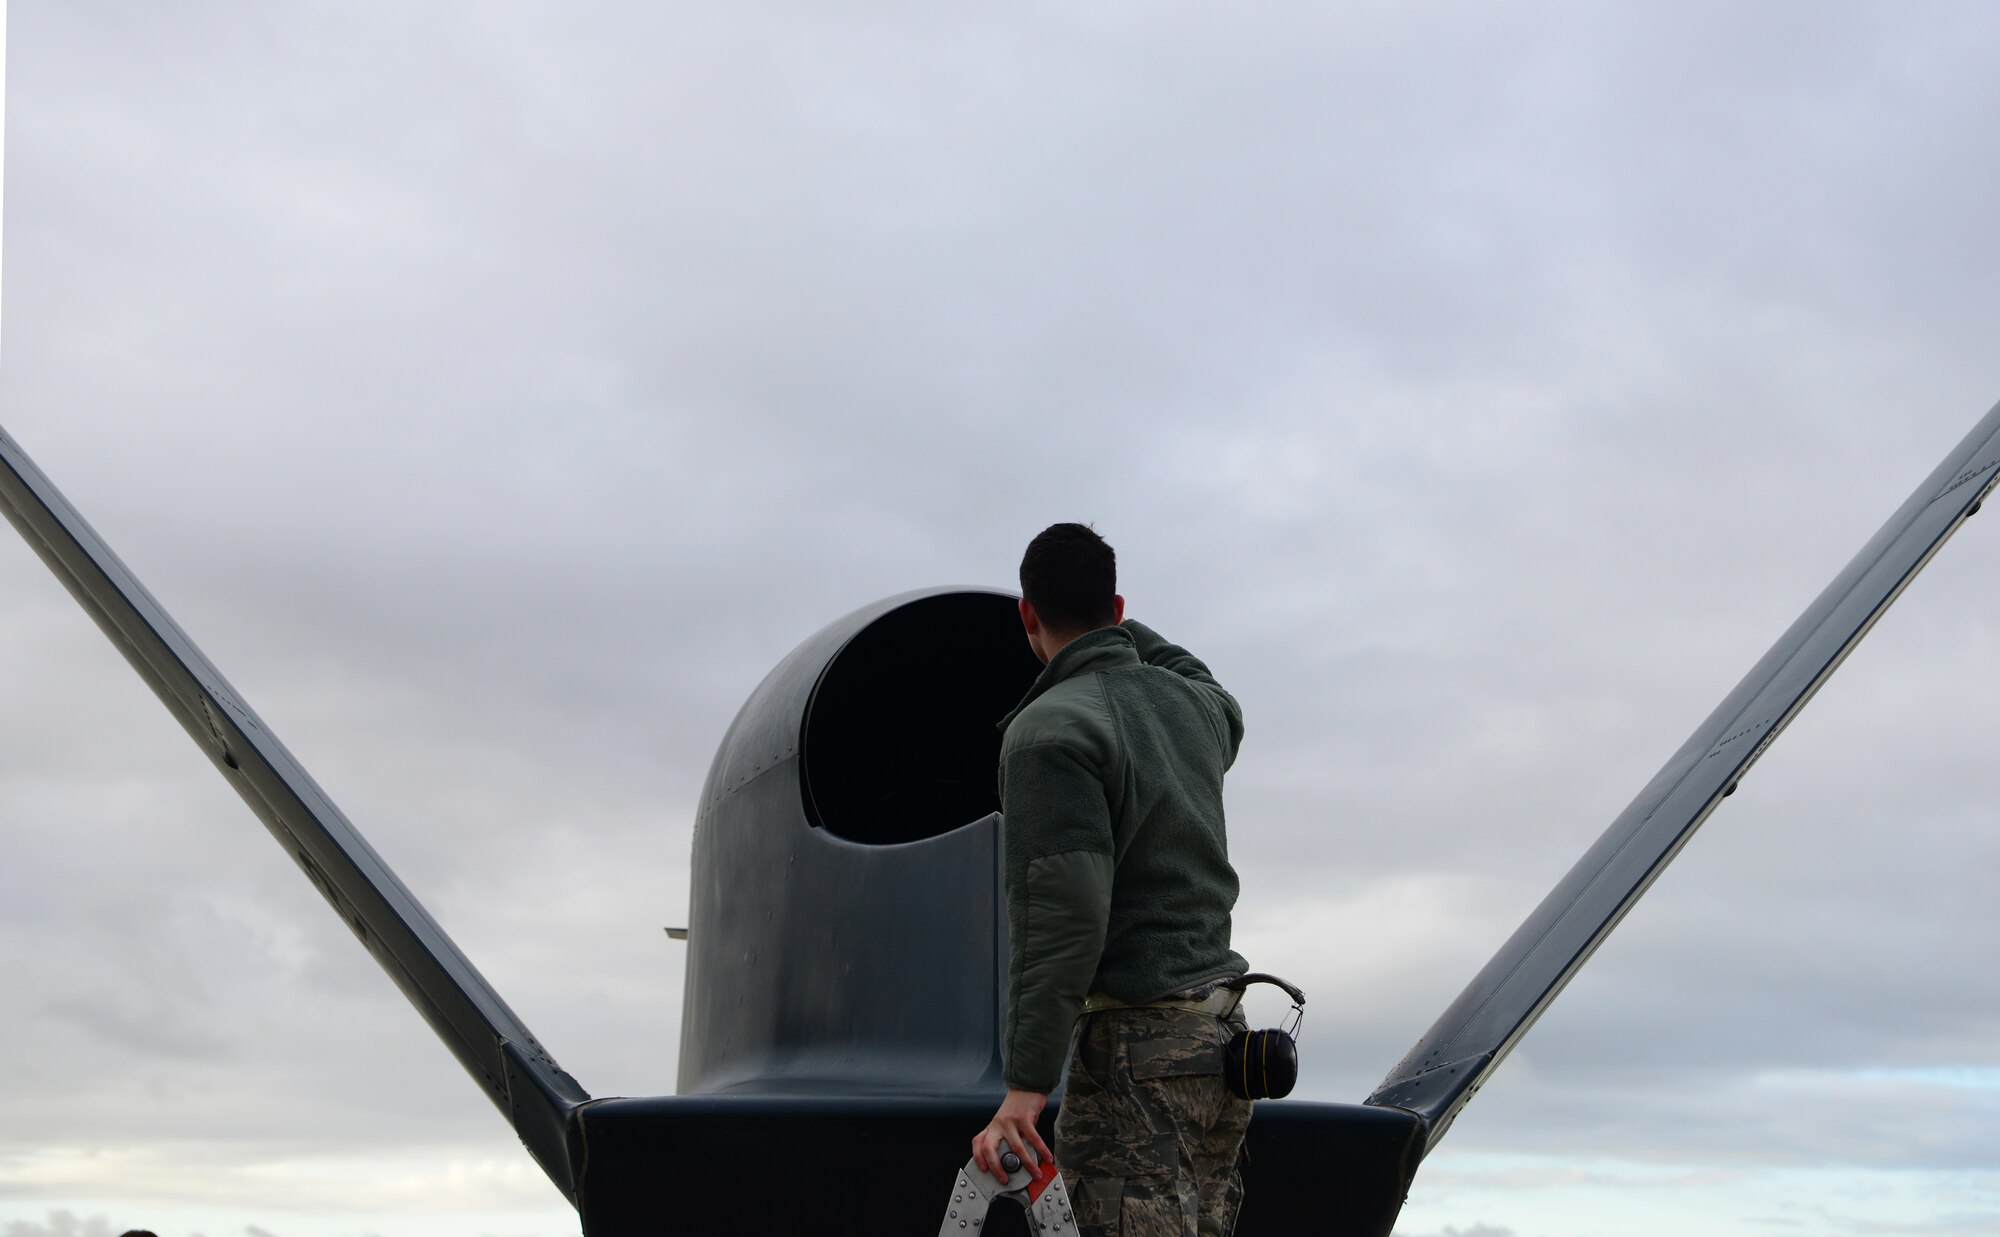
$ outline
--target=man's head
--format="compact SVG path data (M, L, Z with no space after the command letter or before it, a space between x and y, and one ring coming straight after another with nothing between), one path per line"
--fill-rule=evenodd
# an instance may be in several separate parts
M1031 646L1044 664L1077 635L1122 622L1124 601L1116 592L1115 552L1090 526L1074 523L1057 523L1044 530L1029 543L1020 566L1020 580L1023 597L1019 610Z

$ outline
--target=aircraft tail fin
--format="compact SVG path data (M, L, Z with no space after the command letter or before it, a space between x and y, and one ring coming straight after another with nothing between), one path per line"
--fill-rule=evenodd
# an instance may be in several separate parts
M1466 1102L1772 742L1928 561L2000 480L2000 405L1989 411L1734 689L1597 840L1365 1102L1407 1109L1429 1121L1428 1145L1434 1145Z
M511 1123L550 1178L574 1201L579 1158L574 1113L590 1096L553 1059L307 773L171 618L9 436L0 428L0 508L228 780Z

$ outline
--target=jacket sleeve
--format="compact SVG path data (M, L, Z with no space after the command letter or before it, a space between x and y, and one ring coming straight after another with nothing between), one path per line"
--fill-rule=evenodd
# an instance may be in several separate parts
M1004 1040L1004 1077L1010 1088L1047 1093L1059 1083L1070 1036L1096 972L1107 933L1114 863L1109 811L1101 773L1077 752L1059 743L1041 743L1009 751L1001 763L1010 940L1009 999Z
M1154 630L1136 621L1126 620L1123 625L1132 636L1136 650L1146 664L1164 668L1205 689L1204 694L1209 698L1213 715L1226 744L1225 768L1235 760L1244 732L1243 718L1238 702L1215 678L1204 663L1183 647L1171 643Z

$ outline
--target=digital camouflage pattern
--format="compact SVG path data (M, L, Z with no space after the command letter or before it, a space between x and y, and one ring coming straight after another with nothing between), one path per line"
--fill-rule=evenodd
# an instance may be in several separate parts
M1112 1009L1084 1016L1079 1025L1065 1093L1056 1123L1056 1155L1069 1189L1081 1237L1229 1237L1243 1196L1238 1160L1253 1104L1229 1093L1222 1080L1222 1046L1245 1025L1239 1014L1223 1018L1188 1010L1142 1007Z

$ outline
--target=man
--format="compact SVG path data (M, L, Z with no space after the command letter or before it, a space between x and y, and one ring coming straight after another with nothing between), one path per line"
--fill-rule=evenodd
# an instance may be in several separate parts
M1000 1143L1045 1160L1051 1153L1034 1128L1076 1035L1055 1140L1083 1237L1129 1234L1227 1237L1242 1196L1237 1164L1251 1104L1228 1093L1222 1079L1222 1046L1242 1025L1233 994L1215 984L1248 968L1230 946L1230 917L1239 883L1227 857L1221 783L1242 738L1240 707L1195 657L1139 623L1124 621L1112 547L1085 525L1056 523L1033 539L1022 561L1020 613L1029 643L1046 667L1020 706L1005 720L1000 770L1011 952L1003 1063L1008 1095L990 1124L972 1141L975 1163L1004 1181Z

